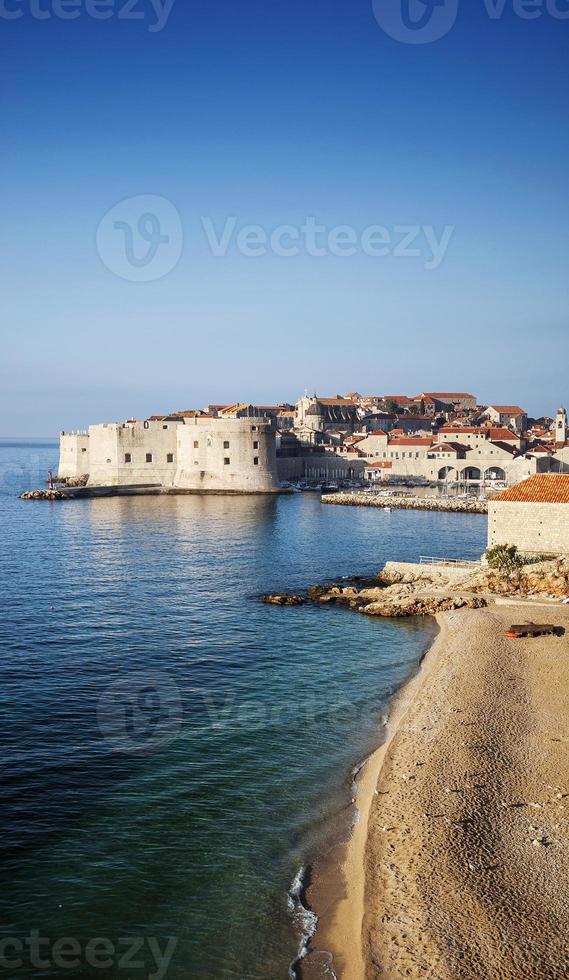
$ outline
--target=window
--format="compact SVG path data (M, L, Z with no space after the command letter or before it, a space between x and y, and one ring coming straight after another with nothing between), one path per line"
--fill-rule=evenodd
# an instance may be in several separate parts
M252 425L251 427L251 431L257 431L257 427L256 425Z
M153 459L153 457L151 453L147 453L146 456L146 463L152 463Z
M164 424L166 425L163 425L163 429L166 430L168 429L168 425Z
M230 466L230 458L226 457L224 459L224 465L228 466L229 464Z
M230 444L229 441L224 441L223 447L224 449L228 449L230 448Z
M145 429L149 429L149 422L147 421L144 422L144 427Z
M194 441L193 446L194 449L198 449L199 447L199 443L198 441Z
M86 448L82 448L82 453L86 453Z
M258 441L254 441L253 443L253 447L254 449L258 449L259 447L259 443Z
M132 457L130 453L126 453L124 459L124 460L126 464L131 463L132 459Z
M254 465L258 466L259 464L259 459L258 457L254 457L253 461Z
M173 463L174 461L174 456L172 453L168 453L167 456L167 463Z

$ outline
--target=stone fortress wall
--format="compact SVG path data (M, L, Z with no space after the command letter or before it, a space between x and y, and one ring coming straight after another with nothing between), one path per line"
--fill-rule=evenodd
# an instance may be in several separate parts
M60 455L58 475L62 478L72 479L89 473L89 433L62 433L60 437Z
M275 424L272 419L257 417L243 419L194 418L135 421L91 425L87 434L61 434L59 477L73 479L89 475L88 486L153 486L191 491L246 492L273 492L279 489L276 460Z
M178 426L177 437L177 449L178 465L174 485L179 488L203 491L270 492L280 488L277 472L275 428L273 420L259 417L230 419L204 419L198 417L186 420L186 424Z
M569 503L532 503L501 500L489 501L488 540L489 546L515 544L521 552L536 554L558 554L569 555Z

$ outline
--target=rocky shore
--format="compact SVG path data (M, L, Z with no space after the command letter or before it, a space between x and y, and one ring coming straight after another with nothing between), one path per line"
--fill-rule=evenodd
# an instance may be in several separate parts
M278 593L263 596L264 603L282 606L299 606L308 601L321 606L332 604L345 606L364 615L397 618L409 616L434 616L450 610L485 608L495 597L536 598L559 600L569 598L569 557L543 561L511 570L496 571L483 564L472 563L441 565L422 565L388 562L375 578L367 579L352 578L346 582L317 584L307 589L305 595Z
M322 504L400 509L476 513L485 514L489 511L486 501L433 496L429 497L384 496L368 493L335 493L322 495Z
M410 616L435 616L439 613L462 608L476 609L487 606L487 600L481 596L469 596L456 593L450 594L443 589L418 589L416 584L387 584L380 573L376 584L363 588L352 586L345 587L334 585L315 586L308 590L309 599L318 604L328 604L345 605L364 615L392 618L400 618Z
M20 495L20 499L25 500L34 500L51 501L68 499L67 495L58 489L38 489L40 490L28 491Z

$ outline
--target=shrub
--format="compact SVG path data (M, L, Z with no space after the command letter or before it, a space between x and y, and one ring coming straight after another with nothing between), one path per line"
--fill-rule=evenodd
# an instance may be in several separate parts
M513 545L497 545L485 551L485 557L490 568L501 571L508 571L519 568L524 564L524 560L518 553L517 546Z

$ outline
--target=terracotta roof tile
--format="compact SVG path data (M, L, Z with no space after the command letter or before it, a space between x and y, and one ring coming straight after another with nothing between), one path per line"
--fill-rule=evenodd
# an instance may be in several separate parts
M503 427L494 427L489 426L485 430L488 434L490 439L493 441L498 441L519 440L519 436L508 429Z
M569 504L569 475L551 474L538 474L503 491L493 498L493 501L540 503L558 503Z
M464 398L473 399L476 397L471 394L466 392L425 392L424 395L429 396L435 399L440 400L457 398L462 399Z
M430 448L432 452L446 452L450 451L455 452L460 452L470 448L456 442L443 442L434 445Z
M493 409L501 414L516 416L525 415L526 413L523 409L518 406L512 405L490 405L489 408Z

